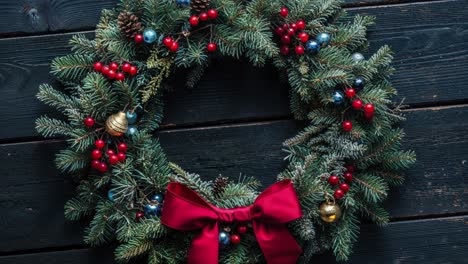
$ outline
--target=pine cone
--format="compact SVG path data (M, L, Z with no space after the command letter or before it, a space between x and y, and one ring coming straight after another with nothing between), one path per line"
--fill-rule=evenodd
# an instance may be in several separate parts
M129 12L124 11L119 14L118 19L119 30L128 38L134 38L137 33L141 32L142 27L138 17L130 12Z
M200 13L209 7L210 3L210 0L191 0L190 6L192 10L196 10L199 14Z
M213 195L216 197L220 197L224 192L225 187L229 184L229 178L227 177L218 176L214 181L213 186Z

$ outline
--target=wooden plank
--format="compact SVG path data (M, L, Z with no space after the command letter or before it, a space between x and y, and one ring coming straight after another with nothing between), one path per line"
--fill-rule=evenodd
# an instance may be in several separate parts
M54 168L53 155L63 146L61 141L0 145L0 163L3 172L0 187L3 191L0 195L0 216L3 223L0 244L0 253L24 249L52 247L81 243L81 226L67 222L63 218L63 203L73 195L73 185L61 177ZM418 164L408 173L406 185L393 191L389 200L385 205L394 218L424 216L443 214L456 214L468 212L467 187L465 179L468 141L468 107L454 107L445 109L431 109L408 112L408 121L405 126L407 133L406 146L416 150L418 157ZM161 133L161 141L171 160L175 161L191 172L199 173L205 179L211 179L221 174L235 178L241 173L259 178L265 186L273 182L277 174L283 170L285 165L282 159L285 153L281 151L281 142L296 132L297 124L291 120L238 125L174 130Z
M392 223L382 229L375 226L363 226L354 254L347 263L377 263L381 264L390 263L410 264L417 263L467 263L467 251L462 249L468 247L468 240L466 234L468 230L468 216L460 217L410 221ZM98 264L113 263L111 249L103 248L85 249L8 256L0 257L0 264L8 264L12 263L19 264L39 263L58 264L66 263L71 264L79 263ZM336 263L333 257L329 253L312 258L312 263Z
M101 0L97 1L91 0L76 0L72 1L64 0L37 0L19 1L1 0L0 4L3 14L0 18L0 36L11 35L19 35L29 33L47 33L65 31L88 29L93 29L98 22L102 9L107 8L113 8L118 1L116 0Z
M387 42L391 44L397 52L395 65L399 70L394 79L394 83L408 104L425 104L468 99L468 89L463 89L468 81L468 76L463 73L468 72L467 54L468 46L468 21L461 20L468 15L468 6L458 0L452 1L353 9L353 12L361 12L377 15L379 22L370 35L375 47ZM289 115L287 86L279 83L274 70L270 67L261 70L255 69L246 63L240 63L230 60L216 61L197 88L190 90L178 85L167 97L166 123L190 124L236 120L253 120L277 118ZM0 40L0 83L2 90L0 125L0 140L36 136L34 129L34 121L39 115L51 111L34 98L40 83L51 81L48 64L54 57L68 53L66 43L72 34L61 35L19 38Z

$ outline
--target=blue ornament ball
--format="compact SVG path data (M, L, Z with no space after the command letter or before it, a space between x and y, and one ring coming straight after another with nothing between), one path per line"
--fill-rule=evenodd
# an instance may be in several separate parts
M126 134L130 136L132 136L138 133L138 129L134 126L131 125L129 126L128 127Z
M344 101L344 94L340 91L335 91L332 96L333 101L335 105L341 105Z
M317 36L317 40L321 46L325 46L329 44L331 37L329 33L321 33Z
M161 204L163 202L164 198L163 194L155 194L153 195L149 198L151 202Z
M356 53L352 54L352 60L357 63L358 62L363 61L365 59L363 55L364 54L359 53Z
M150 28L145 30L144 30L143 34L144 40L146 43L150 44L154 43L157 39L157 34L155 30Z
M134 124L136 122L137 118L137 113L133 111L127 111L126 114L126 119L127 117L128 124Z
M156 204L149 204L145 205L145 215L150 217L153 216L160 216L162 209L161 211L161 206Z
M361 77L357 77L354 82L353 87L355 89L358 91L359 91L363 89L365 85L365 82L364 78Z
M191 1L189 0L176 0L176 2L178 5L185 6L189 6Z
M111 190L109 190L108 193L108 199L113 202L114 200L114 192Z
M219 234L219 242L222 247L225 247L229 245L230 243L230 237L229 233L222 231L220 231Z
M318 53L318 52L320 49L320 43L319 45L318 41L314 40L311 40L306 43L306 50L310 53L314 54Z

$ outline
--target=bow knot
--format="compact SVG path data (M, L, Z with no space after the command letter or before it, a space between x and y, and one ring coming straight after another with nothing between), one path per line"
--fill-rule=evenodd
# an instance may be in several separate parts
M182 231L201 230L193 239L188 256L188 264L218 264L218 247L219 223L239 223L252 222L253 231L268 264L286 264L295 263L302 251L298 244L289 232L285 224L301 217L302 215L301 208L291 181L283 180L271 186L258 196L253 205L229 209L218 208L210 204L188 187L180 183L170 183L167 188L167 193L164 202L164 208L161 218L162 223L171 228Z

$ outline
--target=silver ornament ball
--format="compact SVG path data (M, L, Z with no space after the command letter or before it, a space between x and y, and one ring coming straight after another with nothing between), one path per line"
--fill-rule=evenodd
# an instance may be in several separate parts
M356 53L352 54L352 60L355 62L360 62L364 60L365 59L363 55L364 54L359 53Z

